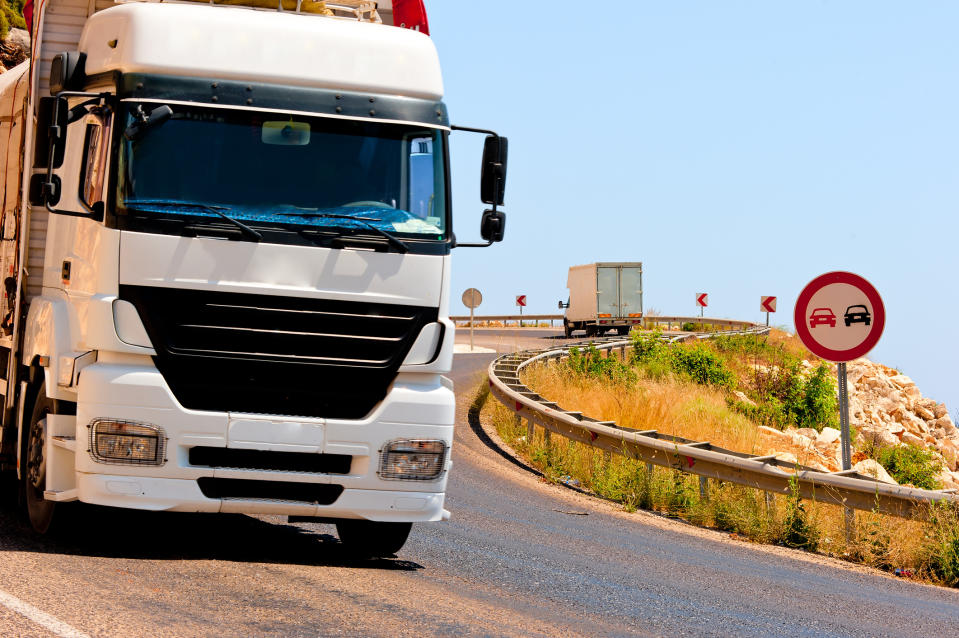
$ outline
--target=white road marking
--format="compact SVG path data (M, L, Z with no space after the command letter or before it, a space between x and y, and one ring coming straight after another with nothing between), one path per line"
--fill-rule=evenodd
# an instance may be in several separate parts
M90 638L88 635L31 605L0 589L0 604L24 616L35 623L44 627L61 638Z

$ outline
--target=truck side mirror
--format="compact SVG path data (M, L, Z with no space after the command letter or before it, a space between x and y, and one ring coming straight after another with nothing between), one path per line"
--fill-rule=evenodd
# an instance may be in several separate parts
M508 141L506 137L490 135L485 138L481 175L481 202L497 206L502 206L504 201L507 161Z
M504 237L506 220L505 213L501 211L491 210L486 210L483 214L480 232L482 238L490 243L502 241Z

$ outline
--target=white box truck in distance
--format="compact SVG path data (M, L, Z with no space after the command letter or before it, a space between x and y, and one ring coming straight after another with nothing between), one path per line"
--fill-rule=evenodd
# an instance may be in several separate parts
M624 335L635 325L641 324L643 313L642 262L603 262L570 267L567 284L569 298L566 303L559 301L559 309L565 308L564 327L565 336L570 337L575 330L585 330L587 337L602 334L615 329L617 334Z
M44 533L69 501L150 510L279 514L335 522L343 544L364 554L389 555L403 546L413 522L445 520L444 501L456 403L449 378L455 329L448 318L452 230L448 145L450 130L436 49L426 33L391 26L391 2L326 4L309 0L228 0L224 3L50 0L34 3L32 60L0 76L1 139L6 181L0 260L5 279L0 390L6 398L0 442L4 469L18 473L24 505L34 528ZM506 140L489 131L465 129L486 134L480 197L493 207L482 216L481 234L487 246L503 237Z

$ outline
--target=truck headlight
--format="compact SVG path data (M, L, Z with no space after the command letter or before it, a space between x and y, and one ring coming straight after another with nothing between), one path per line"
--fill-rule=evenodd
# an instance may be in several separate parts
M121 420L100 418L93 420L89 426L90 432L90 453L95 460L102 463L141 465L162 465L165 461L164 457L166 438L162 429L155 425Z
M382 479L399 480L432 480L438 478L444 470L447 450L447 444L441 440L402 439L387 443L381 451L379 474Z

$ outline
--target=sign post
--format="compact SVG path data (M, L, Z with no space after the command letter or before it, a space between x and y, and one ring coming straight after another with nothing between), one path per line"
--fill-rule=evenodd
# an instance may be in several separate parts
M519 308L519 313L521 318L519 324L520 322L520 327L523 327L522 319L523 309L526 305L526 294L522 295L516 295L516 304Z
M776 304L777 298L774 296L761 296L761 311L764 311L766 314L766 326L769 327L769 312L776 312Z
M704 308L708 305L708 293L696 293L696 302L700 309L700 317L703 317Z
M815 355L837 364L842 455L842 471L851 470L851 454L847 370L847 362L863 356L875 346L881 336L885 323L885 308L879 293L866 279L852 273L838 271L820 275L807 284L798 297L794 312L794 320L797 332L804 345ZM851 534L852 510L846 507L847 535Z
M470 309L470 351L473 352L473 345L474 309L480 305L482 301L482 295L478 289L470 288L463 292L462 298L463 304Z

